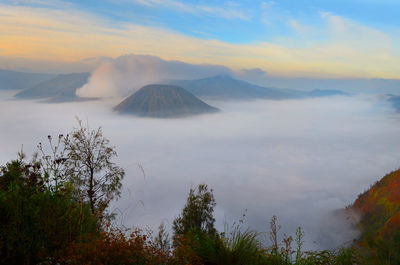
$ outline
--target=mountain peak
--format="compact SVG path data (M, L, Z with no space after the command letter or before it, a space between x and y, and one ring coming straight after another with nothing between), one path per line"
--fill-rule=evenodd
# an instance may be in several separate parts
M153 84L151 85L146 85L116 106L113 110L123 113L132 114L140 116L163 118L170 118L194 115L208 113L216 112L219 110L202 101L183 88L178 86L161 84Z

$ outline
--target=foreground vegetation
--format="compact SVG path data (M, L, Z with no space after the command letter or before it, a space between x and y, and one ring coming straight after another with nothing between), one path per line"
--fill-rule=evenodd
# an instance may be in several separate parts
M56 142L49 136L49 155L39 143L38 153L27 163L23 153L19 152L19 158L1 167L0 174L0 264L113 264L218 265L233 264L265 265L350 264L399 264L392 258L399 254L394 252L388 257L371 258L371 248L365 248L360 244L335 250L315 251L303 251L304 233L300 227L293 236L285 236L280 241L279 228L276 217L272 217L269 224L269 232L270 246L262 245L259 233L245 227L243 219L222 231L215 230L213 212L216 204L212 190L205 183L190 189L186 204L181 213L174 221L171 236L163 223L156 234L152 234L136 229L132 230L119 228L112 225L113 214L107 212L107 206L111 200L119 197L124 171L112 162L116 154L113 148L103 136L100 128L93 131L79 123L79 127L66 137L60 135ZM399 250L385 245L385 251Z

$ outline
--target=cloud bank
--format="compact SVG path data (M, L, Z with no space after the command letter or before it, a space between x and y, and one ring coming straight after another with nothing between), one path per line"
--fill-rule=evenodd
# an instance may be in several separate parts
M119 57L113 60L108 61L100 65L92 74L87 84L77 90L77 95L83 97L115 97L126 96L147 84L160 82L166 79L194 79L207 77L220 74L224 74L233 75L233 71L226 67L217 65L198 65L177 61L167 61L155 56L130 54Z
M336 97L332 98L301 100L234 102L206 102L223 110L221 113L190 118L169 120L145 119L117 115L110 110L117 103L117 99L76 103L52 104L43 104L27 101L0 101L0 107L8 111L0 113L0 121L4 129L0 131L0 165L15 157L22 144L28 155L34 150L37 142L45 142L48 134L56 135L69 132L76 124L74 117L78 115L84 121L88 120L92 128L102 126L105 135L118 150L118 163L127 170L122 198L111 206L119 214L117 222L128 227L134 226L155 228L165 219L170 225L174 217L178 215L184 205L190 187L204 182L214 189L217 203L215 215L217 228L223 231L225 219L230 224L242 217L243 210L247 209L246 224L259 231L268 231L268 220L275 214L282 226L281 233L293 234L299 225L306 231L306 248L336 247L358 235L339 216L331 217L332 211L346 206L354 201L357 195L385 174L398 167L399 148L394 143L400 141L399 116L391 112L391 107L379 106L367 99L355 97ZM146 173L145 178L138 168L138 164L142 165Z

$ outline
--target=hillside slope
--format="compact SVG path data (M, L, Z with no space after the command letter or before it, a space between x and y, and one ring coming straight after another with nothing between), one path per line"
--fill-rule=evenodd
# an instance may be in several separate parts
M228 99L235 100L260 99L271 99L275 100L288 99L295 99L319 97L338 95L343 95L347 94L338 90L324 90L302 91L290 89L285 89L268 87L264 87L256 85L224 75L221 75L212 77L194 80L171 80L167 82L184 88L196 96L206 98L219 99L224 100Z
M357 199L350 208L356 211L360 214L360 220L359 225L362 235L359 241L360 245L372 252L374 257L380 260L384 260L388 259L392 262L400 262L400 170L396 170L388 174L378 181L365 192L359 195ZM395 265L400 263L391 263Z
M23 99L37 99L48 98L52 101L62 102L63 101L71 101L79 99L75 94L77 89L87 83L89 77L89 73L74 73L70 74L62 74L58 75L54 78L42 82L15 95L16 98Z
M180 86L197 96L218 99L241 99L264 98L278 99L293 98L297 97L296 93L290 93L293 91L274 89L276 88L266 88L243 81L235 79L229 76L221 75L212 77L194 80L174 80L169 83Z
M44 81L54 78L57 75L49 74L33 73L29 73L7 70L0 70L0 90L15 90L26 89L36 85Z

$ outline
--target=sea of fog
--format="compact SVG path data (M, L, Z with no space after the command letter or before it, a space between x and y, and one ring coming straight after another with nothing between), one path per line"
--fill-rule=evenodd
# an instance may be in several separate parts
M110 110L119 100L92 101L75 103L50 104L31 101L9 100L13 92L0 93L0 165L14 158L21 145L27 154L32 154L38 142L46 142L48 133L55 136L61 133L65 134L77 126L76 117L88 122L93 129L101 125L105 135L116 148L118 155L117 161L126 171L122 197L110 207L118 213L117 223L128 227L155 228L163 221L169 226L182 209L190 188L204 182L214 189L217 205L215 211L217 229L223 230L225 223L231 224L241 218L246 212L245 224L259 231L268 231L268 221L275 214L281 226L281 234L293 234L299 225L306 231L306 248L333 248L353 238L357 233L330 215L333 210L340 209L352 203L359 194L384 175L400 166L400 149L397 144L400 139L400 119L389 106L379 104L368 96L336 97L301 100L229 102L212 101L207 103L224 110L220 113L181 119L148 119L117 115ZM138 166L142 166L146 172L144 176Z

